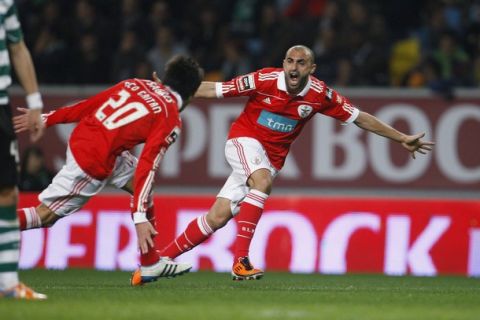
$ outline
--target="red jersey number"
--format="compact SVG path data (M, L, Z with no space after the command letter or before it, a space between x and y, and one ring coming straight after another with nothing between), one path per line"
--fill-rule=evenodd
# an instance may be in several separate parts
M149 112L146 106L140 102L133 102L125 103L131 95L127 90L121 90L118 94L118 99L110 98L99 108L95 114L95 116L108 130L112 130L128 124L148 114Z

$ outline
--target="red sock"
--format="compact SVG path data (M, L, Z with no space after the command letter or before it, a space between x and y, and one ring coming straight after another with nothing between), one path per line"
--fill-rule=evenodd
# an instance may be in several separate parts
M201 216L191 221L183 233L180 235L164 249L163 249L160 256L166 256L173 259L185 252L190 250L204 241L209 238L209 237L214 231L208 224L206 220L206 214Z
M141 254L140 257L140 262L142 266L147 266L152 265L158 262L159 260L159 255L157 250L155 246L154 248L149 248L148 252L145 254ZM154 207L152 204L152 206L148 208L146 213L147 217L147 218L154 228L156 229L156 221L155 216Z
M262 214L265 201L269 195L252 188L243 201L238 216L237 237L235 243L235 255L234 264L241 257L249 256L249 247L253 237L258 222Z
M18 209L17 214L20 226L20 231L31 229L40 228L42 227L42 223L40 218L36 211L35 207L31 207L27 208Z

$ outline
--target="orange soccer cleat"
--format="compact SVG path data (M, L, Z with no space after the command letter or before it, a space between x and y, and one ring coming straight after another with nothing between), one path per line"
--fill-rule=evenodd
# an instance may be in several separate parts
M11 298L15 299L36 300L45 300L47 299L47 295L35 292L35 291L24 284L20 283L18 284L12 288L8 289L4 291L0 291L0 298Z
M250 262L248 257L240 257L234 265L232 269L232 280L257 280L262 278L264 274L263 270L254 268Z

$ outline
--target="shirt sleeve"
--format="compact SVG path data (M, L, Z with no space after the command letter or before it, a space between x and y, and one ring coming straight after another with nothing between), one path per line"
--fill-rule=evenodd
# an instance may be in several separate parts
M43 114L42 117L44 123L47 128L54 125L64 123L68 123L79 122L83 118L91 114L99 107L104 103L108 101L109 97L117 90L119 90L119 87L122 83L119 84L99 93L98 94L87 99L81 101L72 105L67 106L59 108L47 114Z
M225 82L216 82L216 94L218 98L228 97L245 96L249 96L255 93L257 89L258 81L258 72L254 72L249 74L239 76L229 81Z
M323 101L326 107L320 111L321 113L334 118L343 122L346 124L353 122L358 116L360 111L357 107L353 106L349 100L331 88L325 87L325 92L324 97L321 98Z
M133 218L135 223L144 222L146 221L146 212L148 208L148 200L152 190L155 174L158 168L160 162L169 146L174 143L180 132L180 125L174 127L173 129L169 128L162 129L165 124L160 122L157 127L147 139L139 159L137 167L134 176L134 192L132 210Z
M88 100L83 100L77 103L72 105L59 108L48 113L42 115L43 121L46 127L49 127L57 124L66 123L79 122L84 116L88 114L92 111L94 106Z
M20 42L23 38L23 34L21 29L21 25L18 18L16 6L13 0L12 3L8 9L4 19L4 24L6 35L7 44L11 44Z

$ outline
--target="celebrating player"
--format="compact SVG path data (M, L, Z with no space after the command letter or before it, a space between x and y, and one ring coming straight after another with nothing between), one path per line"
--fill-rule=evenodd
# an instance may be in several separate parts
M396 130L368 113L360 111L341 95L321 81L312 76L315 68L313 51L303 45L292 46L287 52L282 68L267 68L245 75L239 76L228 82L202 82L194 97L215 98L247 96L248 100L243 111L231 127L225 149L226 158L233 170L208 213L190 222L185 231L164 249L160 255L174 258L203 242L214 232L225 225L232 217L238 214L238 232L235 245L235 256L232 269L233 280L258 279L263 276L263 271L253 267L249 260L249 247L266 201L271 191L273 180L283 166L291 144L301 132L304 126L317 112L334 118L346 123L354 123L361 128L393 140L399 143L415 157L415 151L424 154L430 150L433 143L421 140L425 134L407 135Z
M44 122L46 127L61 123L79 122L71 135L68 146L65 166L60 170L51 183L39 196L41 204L37 207L25 208L18 211L21 230L51 226L59 219L77 211L94 195L109 184L133 193L132 214L136 229L141 256L141 267L135 272L132 282L139 283L153 281L160 277L172 277L189 271L191 266L187 264L178 264L167 258L159 257L154 247L153 237L157 234L153 209L152 188L155 172L169 145L173 143L180 132L181 124L179 112L183 110L201 83L203 72L195 60L181 56L176 56L167 63L163 84L151 80L133 79L126 80L90 98L73 105L57 109L44 116ZM14 118L16 132L26 131L27 123L26 113ZM128 150L142 143L146 143L138 161Z

